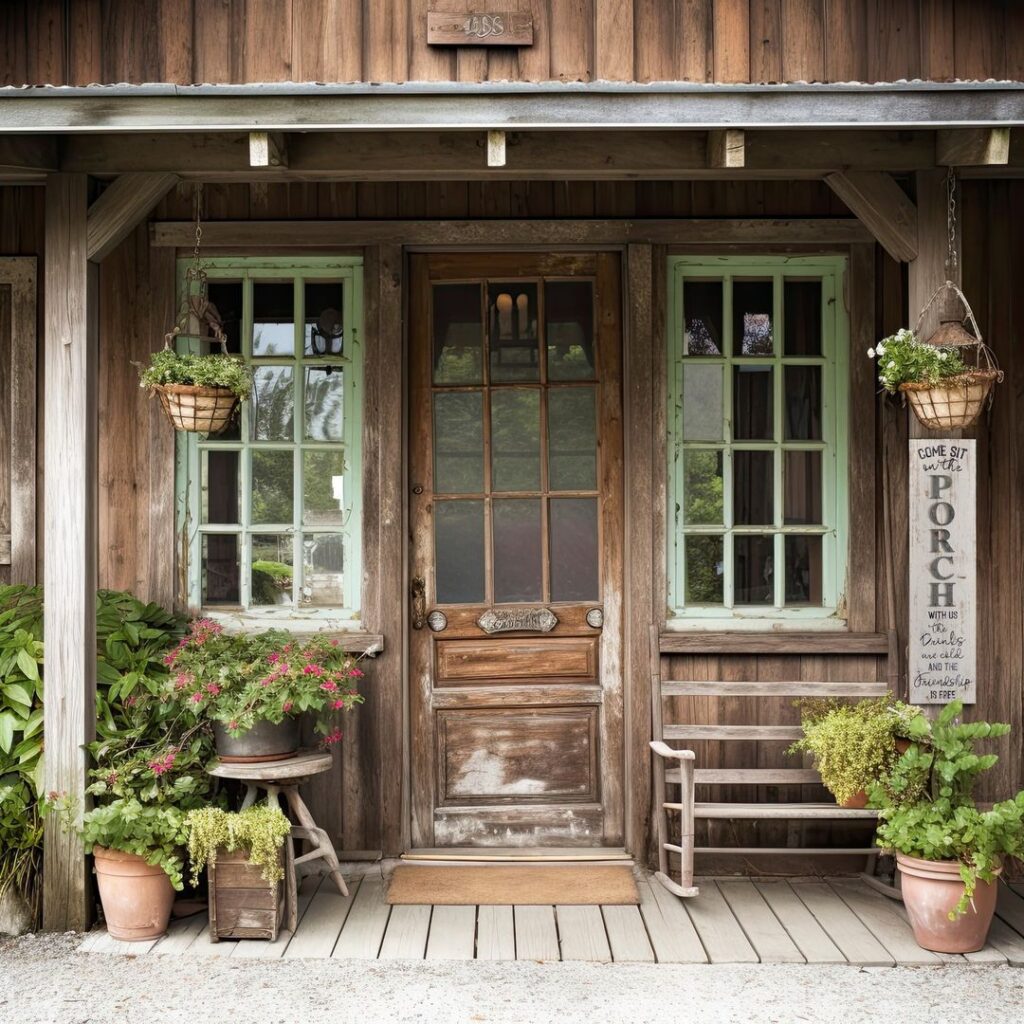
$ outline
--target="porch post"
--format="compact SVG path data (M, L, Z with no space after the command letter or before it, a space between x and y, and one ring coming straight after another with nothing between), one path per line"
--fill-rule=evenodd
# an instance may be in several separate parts
M87 262L87 175L60 173L49 175L46 182L44 360L45 369L44 526L43 536L46 664L45 673L45 791L67 792L81 812L85 802L87 758L83 745L93 738L95 698L96 487L96 403L95 399L97 266ZM47 819L44 843L43 924L47 930L83 929L89 925L90 905L86 860L77 837L62 831L59 821Z

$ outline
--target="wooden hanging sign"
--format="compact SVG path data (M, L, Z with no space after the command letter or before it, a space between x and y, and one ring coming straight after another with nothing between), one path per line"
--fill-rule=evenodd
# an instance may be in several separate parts
M909 701L914 704L944 704L956 698L970 704L976 702L977 631L976 626L976 481L975 440L911 440L909 444Z
M431 11L427 15L427 41L429 45L442 46L528 46L533 44L533 14L514 11L445 12Z

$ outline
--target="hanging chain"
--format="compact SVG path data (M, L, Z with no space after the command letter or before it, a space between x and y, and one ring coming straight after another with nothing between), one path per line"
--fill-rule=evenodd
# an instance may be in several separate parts
M193 208L195 227L195 239L193 253L193 264L189 274L192 279L201 279L204 275L202 269L200 255L202 236L202 224L201 220L203 188L203 183L199 182L194 186L193 201Z
M947 197L947 216L948 248L946 264L947 278L951 279L955 277L958 269L958 262L956 228L957 211L956 206L956 196L957 182L955 170L951 165L947 171L946 181Z

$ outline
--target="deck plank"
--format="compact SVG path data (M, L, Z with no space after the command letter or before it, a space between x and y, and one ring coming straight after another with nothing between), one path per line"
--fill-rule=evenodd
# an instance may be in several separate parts
M330 957L343 927L351 911L355 897L365 883L356 884L357 880L353 878L349 885L349 896L340 895L332 879L325 877L317 889L310 902L299 926L282 954L283 958L325 958Z
M914 937L912 928L901 903L869 890L863 885L851 879L830 878L827 883L900 965L932 965L944 962L942 957L919 946ZM963 963L962 957L956 957L957 961Z
M612 957L615 962L655 962L655 955L638 906L612 905L601 907Z
M606 963L611 962L612 956L606 933L600 907L596 905L557 905L556 916L561 957L562 961L577 961Z
M761 894L750 881L744 880L718 882L718 888L762 963L805 963L806 959Z
M172 955L184 953L192 944L196 937L208 923L208 918L205 912L198 913L172 922L166 935L156 943L150 952L158 954L168 954Z
M994 951L1002 957L1013 967L1024 967L1024 938L1000 918L996 916L993 920L990 930L986 947L978 953L965 954L965 959L970 962L984 962L979 959L985 954Z
M202 957L213 957L217 958L231 956L238 944L237 940L226 939L215 942L211 941L209 922L203 928L196 936L191 945L187 948L186 953L191 956Z
M700 887L700 896L684 900L684 906L690 917L711 963L758 963L758 956L716 884L708 879L697 882Z
M482 905L478 908L477 927L477 960L507 961L516 960L515 929L513 907L506 905Z
M793 890L789 882L784 880L766 880L753 883L755 887L771 909L808 963L846 963L847 959Z
M826 882L792 882L792 887L808 909L851 963L863 966L893 966L895 962L893 957Z
M516 953L516 960L559 961L560 955L554 908L550 906L523 906L515 905L514 910L514 918Z
M102 928L89 932L79 947L79 952L113 954L132 956L144 955L152 950L161 939L156 939L140 941L133 941L119 940L112 937L106 929Z
M475 950L476 922L477 911L476 906L434 906L426 952L426 960L474 960Z
M431 905L399 905L393 906L377 959L408 959L423 960L431 927Z
M332 958L376 959L380 950L391 908L385 901L383 879L378 875L368 875L363 877L358 890L354 895L350 909L332 954Z
M693 963L708 963L707 955L692 922L677 897L670 893L656 880L639 880L637 884L641 899L640 910L658 962Z

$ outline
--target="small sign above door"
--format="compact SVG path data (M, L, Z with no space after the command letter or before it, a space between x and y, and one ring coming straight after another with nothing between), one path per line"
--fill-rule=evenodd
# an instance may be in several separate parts
M491 634L509 632L551 632L559 622L557 616L548 608L525 607L526 608L488 609L478 618L477 624L484 632Z
M449 46L528 46L533 44L533 25L532 14L513 11L491 11L468 13L456 13L432 11L427 14L427 41L429 45Z

